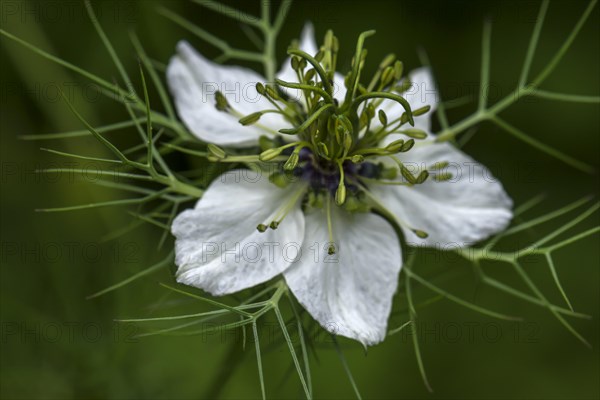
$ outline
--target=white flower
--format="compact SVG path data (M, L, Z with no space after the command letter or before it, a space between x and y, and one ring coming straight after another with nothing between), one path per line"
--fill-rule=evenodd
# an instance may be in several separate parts
M176 238L177 280L215 295L230 294L262 283L282 274L291 291L308 312L327 330L372 345L384 339L402 261L400 244L394 226L400 227L408 244L440 247L469 245L505 228L512 217L510 199L488 170L448 143L435 143L429 120L438 99L429 69L421 68L410 74L411 90L403 94L413 112L428 104L432 109L415 117L413 131L397 131L381 137L377 149L362 149L350 162L347 156L367 136L350 137L351 128L343 132L344 143L332 146L340 151L339 171L322 171L317 163L323 160L314 149L303 155L298 144L294 153L302 157L290 166L300 176L282 188L265 175L244 170L231 171L214 180L194 209L183 211L173 222L172 231ZM192 132L205 142L230 147L256 146L261 135L279 136L278 130L298 126L278 112L261 115L260 125L242 126L238 121L242 116L273 108L267 97L258 94L255 84L265 79L249 69L218 65L206 59L182 41L168 68L168 80L180 117ZM372 115L367 130L374 132L387 129L384 122L404 118L405 107L393 99L385 99L376 106L385 113L380 120ZM318 51L310 26L306 25L299 48L312 55ZM409 150L396 150L405 143L396 141L409 135L420 136L414 128L430 133ZM415 167L410 185L384 173L402 168ZM335 97L341 105L346 94L342 74L334 73ZM215 109L215 94L217 90L224 94L235 113ZM288 59L278 77L286 82L297 82L297 76ZM389 163L387 155L399 151L402 164ZM438 178L414 183L429 174ZM375 162L361 159L363 154L372 158Z

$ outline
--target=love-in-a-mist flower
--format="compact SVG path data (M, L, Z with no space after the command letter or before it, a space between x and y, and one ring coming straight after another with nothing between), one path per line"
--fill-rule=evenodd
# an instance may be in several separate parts
M187 43L181 42L168 67L168 81L180 116L191 132L209 144L210 160L251 164L254 170L232 170L213 181L194 209L183 211L175 220L171 229L176 238L177 281L220 295L233 293L262 283L281 274L298 301L325 329L370 345L383 341L402 262L400 236L409 244L420 246L464 246L504 229L511 218L511 200L489 171L449 143L438 143L430 130L430 119L438 98L429 69L421 68L403 77L403 64L391 55L383 60L371 80L362 76L366 55L363 44L370 31L360 36L347 75L335 72L338 61L338 39L329 31L318 48L310 25L306 26L299 44L290 48L288 59L275 82L269 82L253 71L242 67L217 65L200 55Z

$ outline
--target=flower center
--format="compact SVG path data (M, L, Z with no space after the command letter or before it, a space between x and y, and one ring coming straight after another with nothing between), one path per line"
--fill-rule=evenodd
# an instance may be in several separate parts
M366 189L371 183L413 186L424 183L433 169L412 170L404 165L398 156L411 150L416 142L427 137L427 133L414 127L414 117L428 113L430 105L413 110L403 95L411 86L410 80L403 76L403 64L392 54L385 57L367 84L360 83L368 51L363 48L364 40L375 32L365 32L359 36L350 70L343 79L345 92L338 87L339 100L334 97L336 85L341 86L342 77L335 72L339 45L332 31L328 31L317 54L311 55L293 46L287 51L291 58L291 66L297 77L297 83L280 80L268 84L256 83L256 90L272 104L273 108L243 116L233 109L222 94L217 93L217 109L237 116L242 125L260 124L261 117L268 113L279 113L294 127L279 130L274 138L261 137L259 156L229 156L221 149L209 149L213 157L225 161L278 163L281 167L270 176L271 181L280 186L287 186L285 175L290 173L306 182L308 190L303 198L305 206L328 207L331 200L350 211L365 212L374 207ZM403 109L402 114L389 120L383 106L397 102ZM389 140L390 135L404 135L396 140ZM437 173L436 180L449 177ZM383 164L384 158L393 162Z

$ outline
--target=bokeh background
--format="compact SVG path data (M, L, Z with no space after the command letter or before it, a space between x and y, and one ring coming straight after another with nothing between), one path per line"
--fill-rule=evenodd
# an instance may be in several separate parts
M35 213L35 209L123 198L123 193L89 184L94 174L83 180L67 174L49 176L35 173L36 169L73 166L72 161L40 151L40 147L104 156L104 151L91 137L44 143L19 139L20 135L74 130L82 127L59 98L57 84L70 89L78 110L93 124L100 125L128 119L122 104L94 95L88 82L3 37L1 47L1 212L2 222L0 397L8 399L145 398L257 398L261 394L252 344L243 351L240 334L136 337L143 328L114 322L116 318L165 315L185 309L196 312L209 309L201 304L188 302L161 287L158 282L173 283L172 269L165 268L109 295L88 301L85 297L162 259L172 243L170 237L163 249L156 249L162 230L145 224L113 241L104 239L133 220L127 208L121 207L66 213ZM364 398L586 399L599 398L599 242L596 234L555 253L557 269L576 309L594 317L590 320L573 320L574 325L593 346L590 350L579 342L545 309L478 285L469 264L435 252L419 255L417 270L454 294L509 314L522 316L525 322L515 323L494 320L443 300L418 309L423 358L434 392L428 394L419 375L410 335L401 333L365 352L355 342L339 340ZM493 20L491 102L510 91L516 82L540 3L536 1L296 1L281 33L277 56L283 61L287 44L297 36L306 20L312 20L319 38L331 27L341 40L340 60L347 69L358 33L375 28L378 35L368 40L370 73L385 54L395 52L409 69L420 66L417 50L420 46L428 52L445 100L476 95L479 76L481 31L484 18ZM598 195L598 174L585 174L527 146L488 123L464 146L467 152L486 165L499 177L517 205L543 193L546 197L528 216L541 215L588 195ZM167 7L241 48L252 47L237 23L194 4L181 1L94 1L101 22L130 74L136 78L137 63L128 32L134 30L153 59L166 64L178 40L187 39L208 56L218 56L218 51L157 14L156 7ZM79 1L2 1L1 28L109 80L118 75ZM599 157L599 106L525 98L502 114L507 120L542 141L598 168ZM559 92L599 95L599 11L597 6L576 41L543 88ZM552 58L587 5L586 1L553 1L550 6L532 69L533 75ZM272 398L303 397L288 351L276 337L262 339L267 395ZM351 398L354 394L330 340L325 336L315 341L319 359L311 360L316 398ZM554 303L563 304L545 264L534 257L525 265L535 281ZM573 218L575 212L504 244L508 248L521 247ZM526 291L508 265L489 264L489 273ZM398 294L389 328L398 327L407 320L405 296ZM135 145L138 134L132 128L109 135L120 146ZM450 120L456 122L474 109L473 103L449 109ZM226 3L258 14L258 1ZM571 232L576 233L599 224L595 214ZM423 302L435 295L417 284L414 295ZM273 328L272 321L266 320L262 332ZM170 160L185 165L187 160Z

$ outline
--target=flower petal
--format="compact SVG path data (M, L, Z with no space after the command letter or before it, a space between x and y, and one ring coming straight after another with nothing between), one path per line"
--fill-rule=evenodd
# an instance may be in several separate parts
M203 289L214 295L222 295L239 291L266 281L283 272L292 261L282 249L287 245L300 246L304 233L304 218L298 203L276 230L270 229L261 234L257 229L257 225L261 223L267 224L273 220L277 211L296 193L293 186L288 186L285 191L268 182L268 178L247 170L236 170L224 174L213 182L194 208L182 212L173 222L172 231L176 238L176 248L177 280L182 283Z
M401 186L373 185L371 190L397 217L413 228L423 230L429 234L428 238L421 239L408 229L403 229L408 243L445 248L449 246L464 246L483 239L506 228L512 217L512 202L497 179L493 177L488 169L448 143L436 143L429 141L420 143L401 157L402 161L409 170L429 169L437 162L447 161L450 165L440 171L432 172L430 177L425 183L411 187ZM452 173L452 179L444 182L438 182L431 178L438 173Z
M171 58L167 71L167 79L179 116L194 135L207 142L224 146L243 147L257 144L260 135L272 135L275 131L292 126L281 115L273 113L265 114L260 121L260 125L243 126L238 122L239 118L216 109L215 93L220 90L227 98L231 106L242 115L273 108L267 99L257 93L254 85L258 82L265 82L264 78L252 70L236 66L226 66L217 64L205 58L191 47L189 43L182 41L177 45L177 54ZM262 128L267 126L271 131Z
M401 252L398 240L391 226L382 218L374 214L350 214L336 207L333 216L333 230L336 241L337 254L329 256L327 252L328 244L328 231L323 212L318 210L306 216L306 231L301 256L297 262L283 273L289 287L298 300L311 315L329 332L355 339L366 345L371 345L381 342L386 335L387 321L390 314L393 295L397 287L398 274L401 266Z

